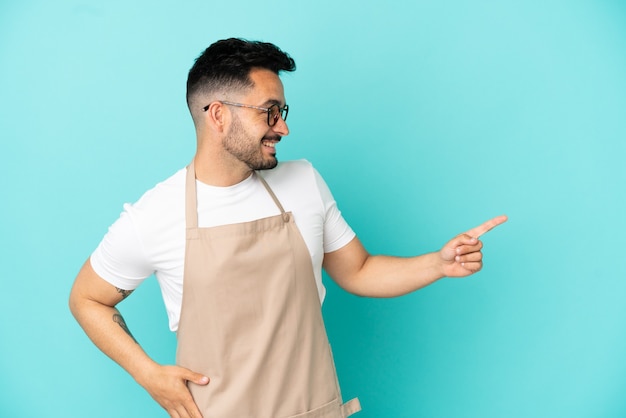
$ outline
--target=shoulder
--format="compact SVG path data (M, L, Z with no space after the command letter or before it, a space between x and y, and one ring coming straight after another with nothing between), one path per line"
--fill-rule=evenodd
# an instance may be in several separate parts
M326 191L326 186L323 180L317 171L309 161L305 160L296 160L292 161L281 162L275 169L259 172L267 182L286 209L296 212L304 210L324 212Z
M303 159L301 160L297 160L282 162L279 163L276 168L260 172L264 179L273 187L302 187L308 184L315 185L316 177L318 175L314 167L309 161Z
M318 200L324 192L327 186L321 176L310 162L303 159L283 162L279 163L277 167L271 170L262 171L261 174L280 199L288 196L298 196L307 195Z
M292 173L300 173L309 172L314 170L313 165L308 160L304 159L298 159L300 160L281 161L275 169L265 171L262 173L266 173L269 175Z
M125 205L124 210L129 214L137 228L147 227L151 228L179 217L176 215L184 216L184 202L185 180L186 169L183 168L144 193L135 203Z
M156 203L161 203L176 195L184 194L186 167L178 171L166 179L158 183L152 188L146 191L137 202L134 203L133 206L146 207L152 206Z
M178 170L178 171L166 179L158 183L152 188L145 192L139 200L134 205L148 205L155 201L170 197L177 194L184 193L185 180L186 168Z

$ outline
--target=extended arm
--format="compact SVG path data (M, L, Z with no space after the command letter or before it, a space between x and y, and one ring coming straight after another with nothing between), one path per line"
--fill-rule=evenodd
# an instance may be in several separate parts
M349 244L336 251L324 255L324 269L346 291L362 296L377 297L392 297L406 294L428 285L443 277L465 277L482 269L482 242L478 239L481 235L507 220L507 216L499 216L450 240L440 251L413 257L404 258L369 254L358 239L354 238Z
M186 385L186 380L203 385L208 383L208 378L183 368L175 366L161 366L150 358L135 340L120 313L115 306L131 292L116 288L98 276L93 269L88 259L78 274L72 289L69 303L71 311L83 329L96 346L133 376L172 417L191 418L202 417Z

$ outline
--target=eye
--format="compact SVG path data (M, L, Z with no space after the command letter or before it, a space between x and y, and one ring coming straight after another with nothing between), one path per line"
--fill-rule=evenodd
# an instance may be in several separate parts
M273 105L269 107L268 112L269 119L270 125L271 126L275 125L278 120L280 116L280 109L277 105Z

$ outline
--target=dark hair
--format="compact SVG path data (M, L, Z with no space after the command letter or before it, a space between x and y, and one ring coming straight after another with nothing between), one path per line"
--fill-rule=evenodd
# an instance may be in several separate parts
M193 96L198 92L210 93L220 89L242 89L253 86L249 76L250 70L254 68L263 68L278 74L282 71L292 72L296 69L295 62L290 56L271 43L253 41L237 38L232 38L218 41L209 46L196 60L189 72L187 83L187 102L190 109Z

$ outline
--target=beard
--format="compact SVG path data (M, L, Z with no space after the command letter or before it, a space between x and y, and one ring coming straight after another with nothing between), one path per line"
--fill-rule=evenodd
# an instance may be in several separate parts
M272 169L277 166L278 161L275 155L267 157L262 151L262 146L261 141L265 139L278 141L282 138L280 136L264 137L259 140L255 140L253 136L248 133L238 117L234 115L231 127L223 142L224 149L234 157L248 166L251 170L263 170Z

